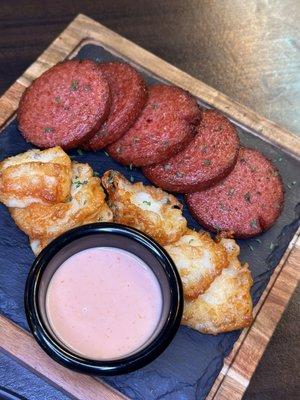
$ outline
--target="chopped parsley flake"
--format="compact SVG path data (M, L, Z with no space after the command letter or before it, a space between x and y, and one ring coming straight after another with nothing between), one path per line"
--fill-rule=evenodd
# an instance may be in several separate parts
M257 220L256 219L252 219L254 220L251 220L250 225L250 227L255 229L258 228Z
M105 150L104 153L108 158L109 156L109 155Z
M66 198L65 202L71 202L72 201L72 197L70 194L67 199Z
M211 160L207 159L205 159L202 164L206 166L207 166L211 165Z
M78 90L79 82L77 80L73 80L71 83L70 87L70 91L74 91Z
M76 179L72 182L76 189L80 187L82 185L84 185L88 183L88 181L86 180L83 181L77 180Z
M245 201L246 201L250 203L251 203L251 195L248 191L244 196Z
M44 130L45 133L53 132L54 130L54 128L52 127L45 127Z
M149 206L151 206L151 202L149 201L144 200L143 203Z

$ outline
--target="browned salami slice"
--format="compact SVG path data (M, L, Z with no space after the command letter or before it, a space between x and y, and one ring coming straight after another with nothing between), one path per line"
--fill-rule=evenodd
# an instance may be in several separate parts
M280 214L284 201L284 191L282 181L277 170L270 161L265 158L260 152L246 148L240 148L239 155L237 163L233 170L223 181L212 187L204 191L188 194L186 198L189 208L194 217L204 226L213 231L224 231L233 236L243 238L254 236L266 230L272 226Z
M147 103L140 116L132 127L119 140L108 147L108 153L116 160L121 163L126 165L143 166L161 162L169 158L179 152L183 147L187 145L195 133L195 127L201 117L201 113L195 100L185 91L177 87L165 85L154 85L149 90L149 97Z
M46 148L60 146L66 149L74 148L93 135L108 116L110 101L110 93L108 83L100 71L96 63L88 60L82 61L71 60L58 64L51 68L34 81L21 98L18 113L19 127L25 139L39 147Z
M109 84L111 92L112 102L108 118L98 131L89 141L84 144L85 148L97 151L119 139L133 124L142 111L147 99L147 90L145 82L137 70L125 63L114 62L100 64L99 66Z
M233 168L237 159L239 147L239 141L236 129L226 117L214 110L205 110L202 115L202 120L198 128L196 135L184 149L176 155L169 159L164 163L149 166L143 168L144 175L155 184L165 190L183 193L199 191L211 186L221 180L229 174Z

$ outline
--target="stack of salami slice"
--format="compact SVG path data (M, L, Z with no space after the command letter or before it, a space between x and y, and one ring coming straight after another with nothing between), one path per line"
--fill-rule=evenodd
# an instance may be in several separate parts
M46 72L27 89L21 100L18 112L19 127L25 139L42 148L57 146L67 149L78 147L96 151L106 148L110 156L122 164L142 167L144 174L151 182L165 190L186 194L186 201L195 219L209 230L236 237L249 237L259 234L273 225L282 210L284 199L284 192L281 179L274 165L258 151L241 147L236 129L228 119L217 111L200 109L195 99L187 92L175 86L163 85L152 85L148 89L140 73L128 64L116 62L97 64L90 60L78 61L72 60L58 64Z

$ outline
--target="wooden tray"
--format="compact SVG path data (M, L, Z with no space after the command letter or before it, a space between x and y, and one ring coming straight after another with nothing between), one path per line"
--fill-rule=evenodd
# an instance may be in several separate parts
M49 47L8 90L0 100L0 127L3 128L7 122L13 118L21 95L30 82L51 66L75 53L86 43L95 42L114 52L130 59L147 70L169 81L186 89L209 105L219 109L245 129L282 149L295 157L300 157L300 139L287 131L228 98L219 92L165 62L84 15L79 15ZM251 327L243 332L224 364L223 368L209 394L207 399L240 399L248 385L251 377L299 280L299 271L296 267L300 257L300 240L298 231L289 245L283 257L275 270L267 287L254 310L255 319ZM61 389L78 399L121 399L126 397L94 378L69 371L51 360L38 346L31 335L0 314L0 348L14 357Z

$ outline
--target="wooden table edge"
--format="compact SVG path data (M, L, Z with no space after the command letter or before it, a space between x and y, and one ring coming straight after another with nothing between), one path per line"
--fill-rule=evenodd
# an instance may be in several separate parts
M219 109L237 123L256 135L273 144L297 158L300 158L300 140L297 136L232 100L223 94L183 72L95 21L80 13L10 88L4 94L0 100L0 124L2 128L14 116L20 98L26 87L43 72L53 65L67 57L86 40L95 41L126 58L130 59L155 74L189 91L209 105ZM233 400L241 398L249 383L251 377L299 281L299 272L295 266L300 257L300 240L298 231L275 270L266 289L254 311L255 319L251 327L243 332L230 354L226 359L224 365L207 398ZM55 363L40 349L31 335L0 314L0 348L16 358L42 376L77 399L125 399L123 395L101 382L91 377L73 372Z

